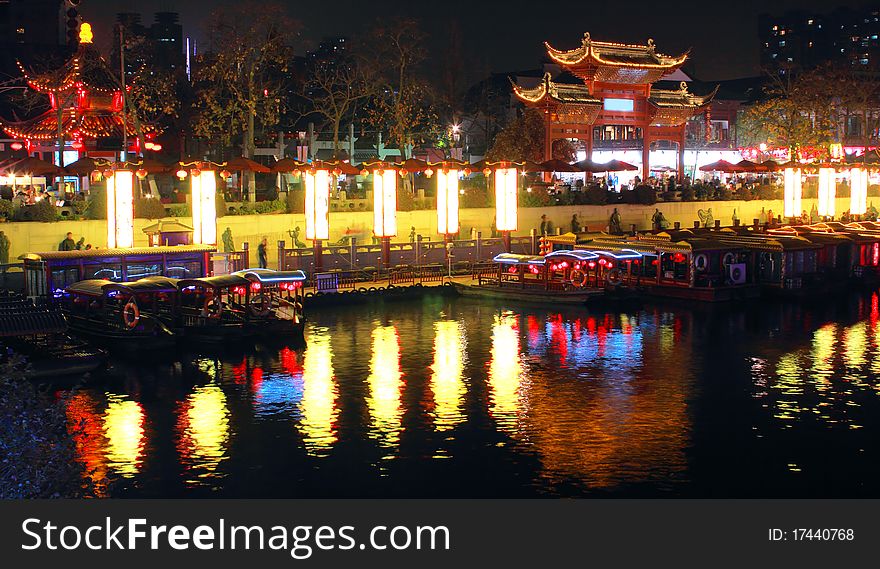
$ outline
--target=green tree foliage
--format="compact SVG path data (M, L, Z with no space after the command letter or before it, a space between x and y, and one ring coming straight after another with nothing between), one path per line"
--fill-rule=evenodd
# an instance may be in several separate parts
M166 216L166 211L164 206L157 198L141 198L134 201L134 214L136 218L153 219L160 219Z
M533 109L526 109L524 113L516 118L500 132L499 132L487 154L488 160L521 160L525 159L539 162L543 160L545 130L543 117L540 111Z

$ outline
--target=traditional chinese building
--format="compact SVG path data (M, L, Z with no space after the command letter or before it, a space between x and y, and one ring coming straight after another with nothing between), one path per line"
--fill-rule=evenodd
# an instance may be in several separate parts
M528 88L513 84L514 95L528 106L540 109L545 115L545 159L552 158L553 142L558 139L578 139L585 145L587 158L591 157L594 140L603 133L603 127L619 127L631 135L642 140L642 173L646 178L650 170L650 144L659 141L672 141L678 145L678 175L684 177L685 124L693 117L706 112L717 89L703 97L689 92L685 82L681 82L679 90L654 89L653 84L677 71L687 60L688 54L670 56L656 52L653 40L649 39L646 45L632 45L595 41L585 32L580 48L568 51L558 50L545 43L549 58L562 69L582 81L578 83L555 82L548 72L536 87Z
M91 27L84 23L80 35L80 45L76 53L58 69L40 73L32 73L19 64L20 70L29 88L47 97L49 109L37 116L26 120L12 121L0 118L0 126L10 137L23 141L30 152L58 152L59 140L63 140L65 152L75 151L79 155L103 156L112 157L123 147L123 141L127 138L130 150L137 146L137 131L133 122L125 118L122 90L106 62L91 44ZM141 125L145 134L152 135L156 130L149 125Z

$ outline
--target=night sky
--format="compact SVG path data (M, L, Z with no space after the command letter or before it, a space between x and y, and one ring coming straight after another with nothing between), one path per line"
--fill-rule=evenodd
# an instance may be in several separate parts
M470 81L491 71L499 72L538 68L543 54L543 40L560 49L576 48L584 31L589 31L596 40L644 43L648 37L654 38L660 52L675 55L690 47L692 54L689 72L703 81L758 75L757 15L762 12L777 13L794 8L826 12L838 5L858 5L862 3L813 0L708 0L704 2L680 2L673 0L581 0L487 1L434 0L362 1L340 0L319 1L281 0L289 7L290 15L303 23L302 33L291 42L302 55L324 36L352 35L384 13L396 13L419 18L431 36L430 47L438 64L448 42L450 21L457 19L464 39L464 55ZM225 0L82 0L80 11L96 30L96 44L107 45L110 27L118 11L139 11L148 26L155 11L180 11L185 36L202 37L205 15L216 6L233 2ZM259 9L260 0L239 0Z

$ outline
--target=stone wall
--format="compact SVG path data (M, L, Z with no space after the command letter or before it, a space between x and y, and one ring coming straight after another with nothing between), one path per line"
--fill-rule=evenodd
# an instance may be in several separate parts
M759 215L761 209L772 210L777 216L783 212L783 203L779 200L670 202L654 206L617 205L625 231L634 223L638 229L649 229L655 207L660 208L671 224L677 221L685 228L699 220L698 210L711 208L713 217L724 225L730 225L734 208L742 224L748 224ZM54 251L69 230L77 241L82 236L95 247L106 247L106 222L102 220L43 222L14 222L0 223L0 230L4 231L11 241L10 262L25 252ZM226 216L218 219L217 238L229 227L238 246L246 240L254 250L263 236L268 237L270 266L277 261L276 243L283 239L289 247L294 242L287 232L297 226L301 227L300 240L305 242L305 218L303 214L266 214L242 216ZM541 215L545 214L562 232L569 231L572 214L577 213L582 226L591 230L605 230L614 206L579 205L539 208L519 208L519 229L514 235L528 235L530 230L539 228ZM334 212L330 214L331 244L346 235L352 235L362 242L371 242L372 211L360 212ZM408 212L398 212L398 241L407 241L412 227L425 238L436 239L437 220L435 210L419 210ZM460 218L462 237L468 238L473 227L489 238L494 216L494 208L461 209ZM147 238L142 229L155 221L142 219L135 219L135 246L147 246ZM849 209L849 198L838 198L836 206L838 213ZM803 199L803 209L809 211L816 199ZM190 218L180 218L185 223L191 223Z

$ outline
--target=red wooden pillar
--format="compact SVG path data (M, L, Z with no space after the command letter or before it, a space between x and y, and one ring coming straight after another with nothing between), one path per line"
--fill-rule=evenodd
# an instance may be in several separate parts
M313 244L314 260L314 272L317 273L323 270L322 256L323 258L322 247L322 240L314 240Z
M381 237L382 251L382 262L385 268L388 269L390 268L390 249L391 237Z
M680 138L678 144L679 149L678 164L678 174L679 182L684 181L685 171L685 159L686 137L686 130L684 124L681 128Z
M643 146L642 169L642 182L646 181L650 175L650 151L651 139L648 130L649 126L645 125L643 128Z

